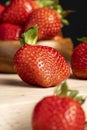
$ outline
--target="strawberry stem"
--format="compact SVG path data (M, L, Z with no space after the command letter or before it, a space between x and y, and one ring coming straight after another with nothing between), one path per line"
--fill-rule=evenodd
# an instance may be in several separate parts
M37 41L38 37L38 26L36 25L30 28L22 34L22 36L20 40L22 45L25 45L26 43L31 45L35 45Z
M66 80L63 84L62 82L62 85L57 87L54 93L58 96L63 97L70 97L75 99L81 104L83 104L85 100L86 99L82 97L84 96L78 96L79 92L78 90L72 90L68 89L68 86Z

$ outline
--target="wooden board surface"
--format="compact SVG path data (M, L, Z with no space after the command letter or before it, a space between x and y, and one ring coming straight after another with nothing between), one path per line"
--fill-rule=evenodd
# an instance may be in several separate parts
M27 84L22 81L21 80L18 76L19 75L13 74L0 74L0 130L32 130L31 122L32 114L34 107L38 101L42 99L44 97L48 95L50 95L54 93L55 89L55 87L49 88L41 88L27 85ZM80 91L80 95L84 95L84 97L87 97L87 80L79 80L71 78L67 80L67 81L69 88L74 89L78 89ZM87 120L87 100L82 107L85 111L86 115L86 122Z

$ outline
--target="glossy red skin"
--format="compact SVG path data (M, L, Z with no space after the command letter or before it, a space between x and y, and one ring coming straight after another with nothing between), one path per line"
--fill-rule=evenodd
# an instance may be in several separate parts
M14 67L16 71L23 81L24 81L29 84L35 85L43 87L50 87L58 84L69 77L70 75L70 68L68 64L66 62L64 58L59 52L54 49L50 47L42 46L33 46L26 44L26 45L19 49L15 55L14 58Z
M73 73L77 78L83 79L87 79L87 42L82 42L84 43L80 43L74 50L71 58L71 65Z
M33 9L32 5L31 0L11 0L11 2L8 6L4 11L2 14L1 18L0 18L2 22L9 22L15 24L25 24L25 23L27 20L30 14L33 10Z
M57 96L49 96L44 98L35 106L32 118L32 122L33 130L84 130L85 124L85 115L83 109L82 109L80 104L75 100L71 98L67 97L62 98Z
M26 30L31 27L37 24L38 26L38 40L49 39L53 36L57 34L61 31L61 27L62 27L61 21L56 11L52 10L48 8L44 7L45 8L40 8L33 11L30 16L28 21L27 21L25 25L24 30Z
M0 40L19 40L19 39L21 36L22 31L22 27L21 26L8 23L4 23L0 24Z
M0 5L0 16L5 9L5 6L1 4Z

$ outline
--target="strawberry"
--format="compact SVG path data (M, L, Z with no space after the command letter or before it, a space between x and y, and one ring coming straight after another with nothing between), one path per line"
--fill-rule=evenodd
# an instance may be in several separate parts
M9 4L2 14L1 19L0 17L1 20L0 21L5 22L9 22L15 24L24 24L32 11L33 11L33 9L32 5L31 0L11 0L10 4Z
M27 32L23 35L25 35L25 40L28 40L29 44L26 44L19 49L16 53L14 57L14 66L15 70L19 76L20 76L22 80L29 84L37 85L39 86L46 87L50 87L60 83L61 82L69 77L70 73L70 68L69 66L62 55L56 50L53 48L46 46L36 45L30 45L30 42L28 39L30 34L30 39L32 42L31 38L32 36L36 39L34 36L35 35L31 33L31 30L29 30L29 32ZM33 44L33 42L31 43L32 44ZM28 34L26 33L30 33ZM27 35L28 37L26 37ZM36 26L35 27L36 29Z
M5 9L5 6L1 4L0 5L0 16Z
M80 44L76 46L73 52L71 59L71 64L73 75L78 78L85 79L87 79L87 42L81 42Z
M85 113L82 108L80 103L75 99L71 97L65 96L63 91L62 90L63 94L62 92L63 95L53 95L47 96L40 100L36 105L33 112L32 117L32 124L33 130L84 130L85 124ZM64 83L63 85L64 87L63 89L65 89Z
M0 25L0 40L18 40L20 38L22 31L22 27L21 26L8 23L3 23L1 24Z
M38 26L38 40L47 39L48 39L57 34L58 34L59 31L60 33L61 27L61 22L60 17L59 17L57 12L56 11L46 7L42 7L44 8L40 8L35 10L31 13L29 18L25 25L24 30L26 30L31 27L37 24Z

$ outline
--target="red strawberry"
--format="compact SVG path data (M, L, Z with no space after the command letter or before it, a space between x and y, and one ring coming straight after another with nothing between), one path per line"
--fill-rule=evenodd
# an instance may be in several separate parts
M40 8L33 11L30 16L28 21L27 22L25 26L25 30L26 30L31 27L37 24L38 26L38 40L44 39L48 39L57 34L58 34L59 31L60 33L61 27L61 22L60 18L57 13L57 12L46 7L42 8Z
M22 31L22 27L21 26L8 23L3 23L1 24L0 25L0 40L18 40L20 38Z
M5 6L1 4L0 5L0 16L5 9Z
M34 46L32 45L26 44L20 48L17 52L14 57L14 67L16 71L23 81L24 81L29 84L38 85L44 87L50 87L55 85L61 82L67 78L69 77L70 73L70 68L68 64L66 62L64 58L58 51L53 48L45 46L35 45ZM30 39L32 35L33 36L29 31L29 34L31 34ZM25 41L27 39L28 41L27 37L25 37ZM29 37L28 33L27 36Z
M29 16L33 9L32 5L31 0L11 0L10 4L8 6L2 14L1 18L0 18L2 22L8 22L16 24L24 24Z
M14 66L16 71L22 79L24 81L29 84L38 85L44 87L48 87L56 85L64 80L69 77L70 73L70 70L68 65L62 55L54 49L50 47L42 46L33 46L26 44L18 50L14 58Z
M87 42L83 42L81 43L74 49L71 59L71 65L73 73L77 78L86 79L87 79Z
M85 124L85 114L82 108L80 103L71 97L65 97L67 96L60 97L62 96L51 95L53 96L48 96L44 98L35 105L37 106L35 106L32 118L32 122L33 130L84 130Z

